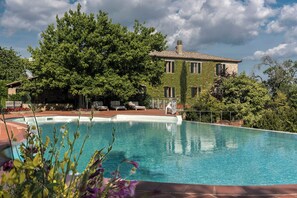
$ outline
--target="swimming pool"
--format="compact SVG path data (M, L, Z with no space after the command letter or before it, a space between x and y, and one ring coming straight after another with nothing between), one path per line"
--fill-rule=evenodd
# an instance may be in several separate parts
M111 139L111 133L114 127L116 135L116 141L114 145L108 161L104 164L108 174L116 169L118 163L124 159L130 159L139 162L140 166L139 171L130 179L136 179L146 181L198 184L227 185L259 185L290 184L297 183L297 171L296 167L297 163L297 137L295 134L279 133L242 128L220 126L190 122L184 122L180 123L168 118L168 120L151 122L129 121L124 119L115 121L102 119L96 121L90 132L90 137L84 150L84 157L81 161L79 168L82 170L93 152L97 149L107 146ZM47 134L52 140L52 130L54 126L58 128L63 125L55 120L55 124L48 119L47 122L40 122L43 132L44 138ZM81 137L83 136L87 127L87 122L83 122L80 128ZM70 133L76 128L75 122L70 122L68 125ZM129 174L122 170L123 174Z

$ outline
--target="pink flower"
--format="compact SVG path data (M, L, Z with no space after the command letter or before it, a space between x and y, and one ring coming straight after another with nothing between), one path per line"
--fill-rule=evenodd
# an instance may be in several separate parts
M131 164L136 168L139 168L139 164L137 162L133 161L126 161Z

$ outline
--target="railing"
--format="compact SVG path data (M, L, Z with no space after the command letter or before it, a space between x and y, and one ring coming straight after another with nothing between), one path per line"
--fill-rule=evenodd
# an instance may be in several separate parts
M155 109L161 109L165 110L165 109L167 105L167 104L173 100L175 99L151 99L150 106L150 108Z
M22 107L22 101L6 101L6 108L13 108Z
M184 110L179 112L186 120L193 120L203 122L215 123L222 122L237 122L240 120L241 120L238 116L237 117L238 113L233 111L207 111L189 110Z

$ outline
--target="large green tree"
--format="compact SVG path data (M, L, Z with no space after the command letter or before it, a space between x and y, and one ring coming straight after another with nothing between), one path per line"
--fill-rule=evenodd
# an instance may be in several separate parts
M125 100L137 93L144 81L153 84L159 83L163 72L163 67L160 67L158 60L153 60L148 53L155 50L160 51L166 49L166 43L165 36L158 32L153 27L146 27L136 21L132 31L122 25L113 23L106 13L100 11L97 15L83 13L79 4L76 11L71 10L65 13L63 17L56 19L56 25L52 24L48 26L46 30L42 32L39 47L29 49L32 55L34 62L32 69L34 73L38 78L35 83L38 91L59 88L66 90L72 95L99 96L111 97Z
M7 98L7 89L6 84L15 81L25 78L25 71L24 69L28 68L29 62L28 60L20 57L16 51L11 48L9 49L0 46L0 98L0 107L3 107Z
M297 80L297 61L287 60L286 60L281 63L280 63L269 56L266 56L262 58L262 62L258 65L259 68L264 67L265 69L263 73L265 77L263 79L259 76L264 84L268 87L273 97L276 96L277 92L280 91L286 94L287 94L292 90L292 86L296 86Z
M27 61L19 56L16 51L12 49L13 48L7 49L5 48L0 46L0 80L4 80L8 82L14 81L19 79L22 74L24 74L24 68L26 67Z
M262 115L261 119L257 121L256 127L261 128L273 130L284 131L297 132L297 108L293 106L290 106L291 104L287 98L285 94L280 91L278 91L273 98L269 105L269 108L266 108L263 112L262 110Z

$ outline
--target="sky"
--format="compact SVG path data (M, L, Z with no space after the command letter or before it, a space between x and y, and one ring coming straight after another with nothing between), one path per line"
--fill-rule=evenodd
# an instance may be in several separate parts
M30 54L27 50L28 46L37 47L40 39L40 33L45 30L49 24L55 23L56 15L62 17L64 13L70 9L75 9L79 2L82 6L82 10L87 13L96 13L100 10L107 12L114 23L119 23L130 28L134 25L134 19L144 23L148 26L152 26L167 36L168 49L173 50L176 45L177 40L183 40L183 49L186 51L194 51L213 55L242 60L239 66L239 72L245 72L250 75L252 72L259 73L255 66L260 63L263 56L268 55L281 62L287 59L297 60L297 0L0 0L0 47L12 48L16 51L23 57L30 57Z

